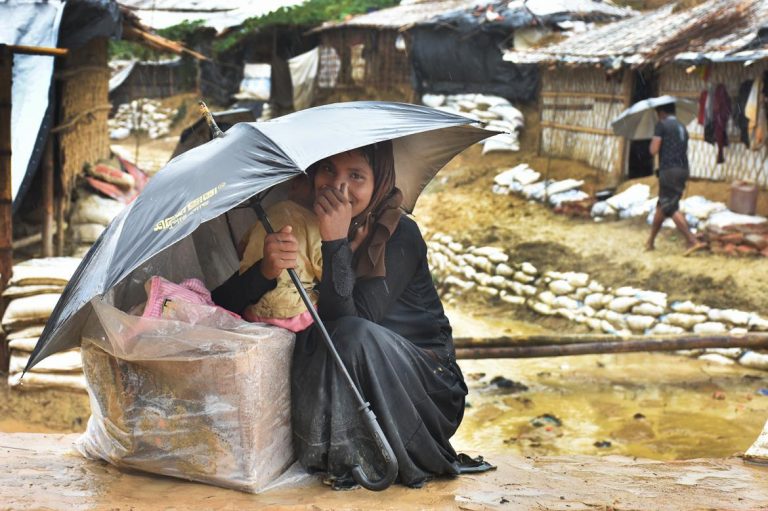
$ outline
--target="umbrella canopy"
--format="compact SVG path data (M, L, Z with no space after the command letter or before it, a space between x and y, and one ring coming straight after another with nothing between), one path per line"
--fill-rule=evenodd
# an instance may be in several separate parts
M667 95L643 100L636 103L623 112L612 121L613 133L634 140L649 139L653 137L654 129L658 119L655 108L663 105L676 104L676 116L685 126L697 117L698 106L695 102Z
M471 126L472 119L416 105L385 102L352 102L322 106L297 112L268 122L235 124L224 136L188 151L171 160L149 183L137 199L115 218L85 257L65 289L44 330L27 365L27 370L51 354L78 346L81 334L91 312L90 301L116 289L141 288L146 277L157 274L176 279L186 276L184 258L195 252L195 262L205 283L212 289L223 281L239 267L226 213L256 195L305 172L311 164L338 153L385 140L393 140L397 185L404 194L403 208L410 212L423 188L443 166L467 146L497 133ZM169 268L179 273L174 275L164 274Z

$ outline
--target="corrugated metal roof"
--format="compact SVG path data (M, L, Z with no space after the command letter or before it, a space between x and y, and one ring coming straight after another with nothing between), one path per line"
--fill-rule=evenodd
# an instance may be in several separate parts
M668 52L683 44L695 43L696 35L710 37L704 41L716 41L711 36L713 30L719 40L735 42L741 30L722 22L724 14L735 17L739 15L737 7L753 5L754 0L710 0L710 1L690 9L674 13L674 5L669 5L643 15L612 23L589 32L572 36L567 40L551 46L528 51L507 51L504 56L505 60L518 63L539 63L556 62L576 64L589 64L602 63L617 67L623 65L635 66L654 61L663 53Z
M175 25L185 21L203 20L206 26L212 27L221 32L226 28L239 25L249 18L263 15L283 7L287 7L304 3L307 0L120 0L119 4L131 10L143 24L154 29L160 29Z

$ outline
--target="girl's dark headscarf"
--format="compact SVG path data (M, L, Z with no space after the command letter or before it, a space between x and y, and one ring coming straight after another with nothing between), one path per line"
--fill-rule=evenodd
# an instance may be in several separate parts
M371 200L367 208L353 219L350 227L349 240L353 239L358 227L367 224L368 228L368 234L356 251L353 260L355 271L358 278L382 277L386 275L384 260L386 242L394 232L399 222L402 212L400 208L403 198L402 192L394 185L396 180L392 141L384 141L357 149L363 154L373 171L374 179L374 188Z

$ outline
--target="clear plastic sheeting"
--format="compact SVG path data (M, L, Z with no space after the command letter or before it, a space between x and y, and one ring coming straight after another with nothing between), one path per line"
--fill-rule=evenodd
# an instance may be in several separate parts
M136 469L256 493L270 486L293 463L290 417L290 366L295 336L287 330L240 320L215 307L170 302L160 319L149 319L126 314L102 300L94 299L92 319L83 333L82 354L92 413L86 431L75 445L85 457L105 460L119 467Z

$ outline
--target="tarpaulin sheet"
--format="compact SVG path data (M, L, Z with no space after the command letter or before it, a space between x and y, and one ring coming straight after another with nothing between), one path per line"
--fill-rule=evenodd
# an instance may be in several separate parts
M417 88L422 93L448 94L469 93L479 93L496 95L515 101L530 101L535 98L539 77L538 67L534 65L518 65L503 61L502 54L497 45L501 42L496 34L476 33L468 40L457 35L454 30L440 29L425 26L412 29L412 58Z
M307 108L311 105L313 99L315 80L318 71L319 57L319 52L318 47L314 49L290 59L288 61L293 87L293 103L295 111Z
M12 159L12 197L14 201L14 210L18 205L17 197L28 172L36 168L43 146L38 140L46 135L50 125L41 130L49 105L49 95L54 65L54 57L16 54L13 60L12 112L11 117L12 128L11 135ZM58 42L58 32L65 3L55 0L44 2L12 1L0 4L0 43L14 45L56 47ZM46 124L51 124L49 115Z

